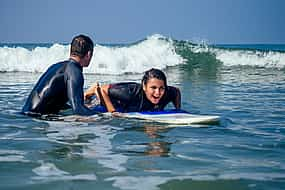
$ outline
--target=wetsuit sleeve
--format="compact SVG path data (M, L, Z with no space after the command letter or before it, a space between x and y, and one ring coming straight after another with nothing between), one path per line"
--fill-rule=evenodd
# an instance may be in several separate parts
M137 88L138 88L136 84L134 83L118 83L116 84L111 84L108 90L108 93L111 98L112 99L116 99L126 103L128 103L129 100L130 102L135 95L136 97Z
M96 112L91 110L84 105L83 92L83 86L84 82L83 75L81 70L75 66L70 65L66 70L66 75L65 79L66 81L67 93L68 99L70 103L73 110L74 114L83 115L92 115L96 113Z
M181 107L181 94L179 89L175 87L171 86L168 86L168 95L170 99L171 103L172 102L176 109L180 109Z

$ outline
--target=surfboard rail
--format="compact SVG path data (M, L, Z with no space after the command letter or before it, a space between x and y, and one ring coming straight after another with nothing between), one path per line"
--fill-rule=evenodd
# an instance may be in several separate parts
M214 124L219 122L220 120L220 116L212 115L208 115L192 114L186 111L182 110L164 110L166 111L154 112L137 112L121 113L120 115L121 117L139 119L147 120L161 123L176 124Z

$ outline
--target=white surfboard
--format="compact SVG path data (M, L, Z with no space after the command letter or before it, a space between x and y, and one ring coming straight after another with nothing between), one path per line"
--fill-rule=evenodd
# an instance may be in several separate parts
M220 118L219 116L207 115L201 115L186 113L161 113L157 114L145 113L135 112L131 112L129 113L120 113L121 118L122 117L129 118L141 119L146 120L163 123L174 124L214 124L219 122Z
M192 114L186 111L182 110L164 110L166 111L152 112L135 112L123 113L117 112L112 114L108 112L104 112L99 115L96 114L91 116L84 116L74 115L59 117L56 118L57 120L70 121L92 122L101 120L107 117L108 118L115 116L116 117L129 118L134 119L138 119L148 121L168 124L179 125L197 124L200 125L200 124L204 125L215 124L219 123L220 119L220 116L210 115L208 115Z

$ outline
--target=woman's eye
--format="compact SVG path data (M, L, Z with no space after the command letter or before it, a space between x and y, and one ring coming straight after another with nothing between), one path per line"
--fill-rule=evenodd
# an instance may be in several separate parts
M165 87L157 87L153 86L149 88L153 89L151 90L156 90L157 89L161 90L165 90Z

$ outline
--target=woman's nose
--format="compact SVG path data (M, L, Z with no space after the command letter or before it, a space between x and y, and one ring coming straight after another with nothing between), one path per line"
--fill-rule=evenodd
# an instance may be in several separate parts
M160 95L161 94L161 90L160 89L156 89L155 92L156 95Z

